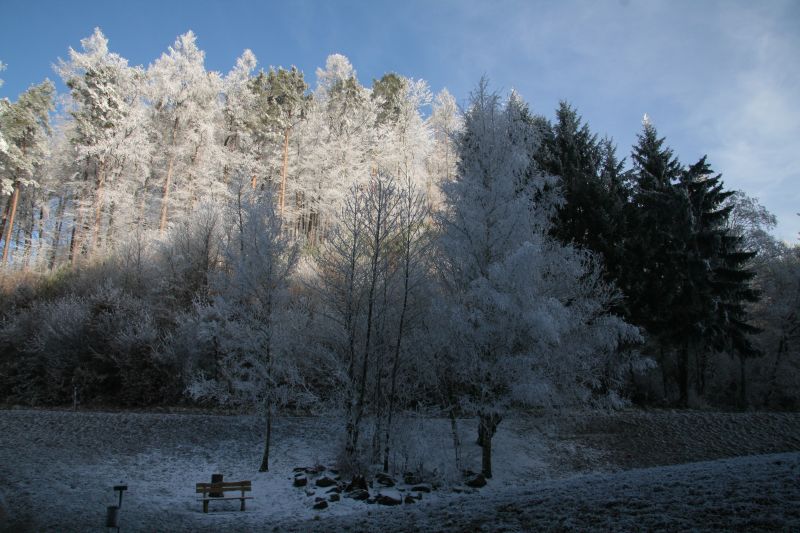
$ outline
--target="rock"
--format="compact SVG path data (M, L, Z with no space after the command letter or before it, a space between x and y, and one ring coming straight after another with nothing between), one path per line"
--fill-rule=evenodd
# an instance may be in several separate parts
M325 498L321 497L319 497L319 496L315 498L315 502L325 501Z
M365 500L364 501L368 504L375 504L377 499L372 497Z
M475 488L479 488L484 487L487 483L486 478L481 474L477 474L475 477L465 482L468 487Z
M339 470L335 469L329 469L329 473L330 472L335 476L339 474Z
M397 491L384 491L379 494L376 499L377 503L381 505L392 506L401 504L403 500L401 494Z
M315 493L313 489L306 489L305 492L306 495L309 496L314 496Z
M426 484L418 484L413 486L410 490L417 492L421 492L430 493L432 489L430 485Z
M293 472L297 473L306 472L307 469L304 467L295 467L294 469L293 467Z
M321 488L334 486L337 484L335 480L329 477L325 476L318 479L317 479L315 483L317 487L323 487Z
M367 499L371 496L367 490L360 489L356 489L349 494L349 497L353 499L362 501Z
M324 500L316 503L313 507L313 509L319 510L326 509L328 506L328 502Z
M333 502L337 502L340 501L340 495L337 493L333 493L335 494L331 494L329 498L329 501Z
M313 467L309 469L307 469L307 472L310 473L319 474L325 471L327 469L323 466L325 465L318 464Z
M327 494L336 493L341 493L342 491L341 487L337 486L333 487L327 491L326 492Z
M403 500L405 504L411 504L416 503L416 499L411 495L410 494L405 496L404 500Z
M308 480L306 476L297 476L294 478L293 485L296 487L303 487L307 485Z
M395 486L395 481L389 476L383 473L378 473L375 477L375 481L380 484L386 487L391 487Z
M422 482L421 478L417 475L411 472L405 472L403 475L404 482L409 485L413 485L418 484Z
M344 491L349 492L356 490L367 490L367 482L363 476L355 476L350 483L346 487Z

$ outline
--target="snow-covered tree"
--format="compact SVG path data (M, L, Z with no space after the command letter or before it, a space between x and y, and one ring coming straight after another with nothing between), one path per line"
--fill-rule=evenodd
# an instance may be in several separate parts
M140 98L142 71L128 67L127 60L108 50L108 41L98 27L91 36L81 41L83 52L69 49L69 61L61 61L57 70L71 92L71 115L74 121L70 136L78 179L74 186L79 206L78 231L82 233L82 226L89 228L91 233L87 247L91 254L96 250L103 225L104 214L108 214L109 234L113 229L113 216L124 220L133 206L133 195L138 187L139 175L129 176L130 182L123 182L123 170L144 166L149 149L143 124L144 112ZM77 238L81 241L84 235L78 234Z
M451 347L458 354L450 360L465 369L458 372L466 381L460 384L464 405L478 414L483 451L482 472L487 478L492 476L491 455L492 436L507 409L515 404L547 406L590 403L600 393L614 400L616 380L627 363L617 354L621 344L639 339L637 330L607 311L617 295L602 279L600 264L588 253L559 243L549 237L550 219L558 200L545 186L553 181L537 169L532 158L540 139L531 123L525 103L514 93L506 103L489 90L484 79L472 97L458 141L460 160L455 180L443 183L444 207L440 221L441 272L449 304L446 309L451 325Z
M195 398L210 398L220 403L255 407L265 418L265 445L259 471L268 471L273 415L277 408L290 403L299 406L305 393L302 381L295 366L291 350L292 340L298 336L297 328L302 328L302 322L290 308L289 279L297 263L298 250L282 229L282 220L276 211L271 195L258 196L251 191L245 193L241 202L233 207L232 218L235 222L225 250L225 268L215 283L216 296L213 302L200 306L197 312L207 318L208 326L200 329L205 341L211 340L215 358L210 369L197 375L189 390Z
M21 95L15 103L4 106L0 115L0 130L8 146L0 155L0 197L11 195L4 213L0 235L3 241L2 264L8 260L16 214L22 189L29 186L38 187L37 171L44 161L47 151L47 137L50 131L49 113L52 109L55 90L54 85L48 80L41 84L30 88Z
M235 66L223 80L224 96L222 135L223 155L224 160L223 179L223 184L235 183L238 176L242 174L252 176L254 181L257 172L258 158L257 141L249 125L254 113L254 96L251 90L252 74L257 64L256 56L248 49L238 58Z
M262 71L250 84L255 100L255 112L250 123L264 143L281 144L280 183L278 201L280 214L283 215L286 202L286 195L289 166L289 152L290 138L295 127L304 119L310 97L306 93L307 87L302 72L293 67L289 70L281 68L271 69L266 73Z
M180 36L169 50L148 68L148 96L152 110L151 126L156 160L165 167L161 189L160 209L158 228L162 234L168 226L170 210L186 213L203 198L210 199L226 197L226 190L221 181L222 176L220 158L216 153L220 148L215 140L215 128L220 107L221 79L217 73L206 71L204 65L204 52L197 47L195 34L190 31Z
M306 232L313 237L323 228L333 223L341 210L350 187L354 182L364 186L377 170L374 159L375 139L376 103L370 98L370 92L359 83L355 71L345 56L335 54L328 57L325 69L317 69L318 84L313 96L313 105L309 110L309 119L303 126L308 155L303 163L308 167L302 172L301 181L296 184L302 188L309 220Z
M455 176L457 165L457 152L455 144L456 135L462 129L463 122L454 97L444 88L435 98L431 115L428 119L428 124L433 136L433 146L428 161L428 172L430 181L426 188L429 199L432 205L439 205L439 184L450 180Z

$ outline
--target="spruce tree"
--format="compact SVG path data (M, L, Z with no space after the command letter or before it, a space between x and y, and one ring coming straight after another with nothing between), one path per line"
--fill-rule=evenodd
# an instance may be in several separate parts
M646 118L632 154L633 166L632 176L633 182L632 201L627 205L626 222L629 229L624 239L624 267L619 282L626 297L625 306L628 319L646 330L659 349L659 361L664 379L664 395L668 395L668 382L667 355L675 349L677 340L674 327L679 317L675 301L682 288L683 278L682 272L685 250L684 237L680 234L685 225L686 199L676 186L682 174L681 164L650 122ZM679 356L677 363L680 403L684 406L688 400L688 363Z
M627 193L623 186L623 163L617 159L614 144L608 139L599 140L573 107L562 101L556 114L557 120L545 136L538 161L548 173L558 176L564 201L558 209L552 234L566 244L573 244L600 254L605 261L607 277L610 281L617 281L620 259L619 245L623 233L624 210Z
M683 319L682 338L695 346L698 391L701 395L704 391L708 350L725 351L740 358L740 403L745 404L745 360L758 354L749 337L760 330L748 322L747 304L759 299L750 284L755 274L746 265L757 253L743 250L741 237L732 233L727 224L733 205L725 201L735 192L723 190L721 175L714 175L704 156L684 172L680 182L686 193L689 206L686 272L687 277L682 296L682 312L678 315Z

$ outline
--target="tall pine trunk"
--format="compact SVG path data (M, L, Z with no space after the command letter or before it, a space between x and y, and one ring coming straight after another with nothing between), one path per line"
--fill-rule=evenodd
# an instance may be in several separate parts
M4 236L4 243L2 255L2 263L6 263L9 254L11 237L18 203L21 186L19 182L16 182L12 194L8 217L6 224Z
M689 351L688 342L679 350L678 357L678 377L680 394L679 399L679 407L688 408L689 379Z
M172 130L170 153L168 163L167 173L164 184L162 194L161 210L159 224L159 233L163 235L166 227L170 190L174 166L176 156L174 152L176 144L176 136L179 123L179 119L175 118Z
M747 400L746 379L746 358L742 355L739 356L740 364L740 371L739 404L741 409L746 409L748 404Z
M98 237L100 229L104 199L105 172L104 165L99 165L97 175L97 184L94 205L94 216L92 234L90 249L90 254L94 253L98 243Z
M163 235L166 226L170 191L174 162L174 155L171 155L168 164L167 173L162 192L161 207L159 223L159 233Z
M283 155L281 180L280 201L279 203L280 207L280 215L283 216L285 203L285 196L288 167L288 157L289 139L291 128L286 128L284 132Z

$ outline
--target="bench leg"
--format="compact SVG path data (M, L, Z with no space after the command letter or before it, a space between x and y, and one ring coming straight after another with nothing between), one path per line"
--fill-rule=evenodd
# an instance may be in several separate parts
M243 498L239 501L241 501L240 511L245 511L245 499Z
M208 512L209 501L208 500L204 500L203 503L203 512L206 513Z

